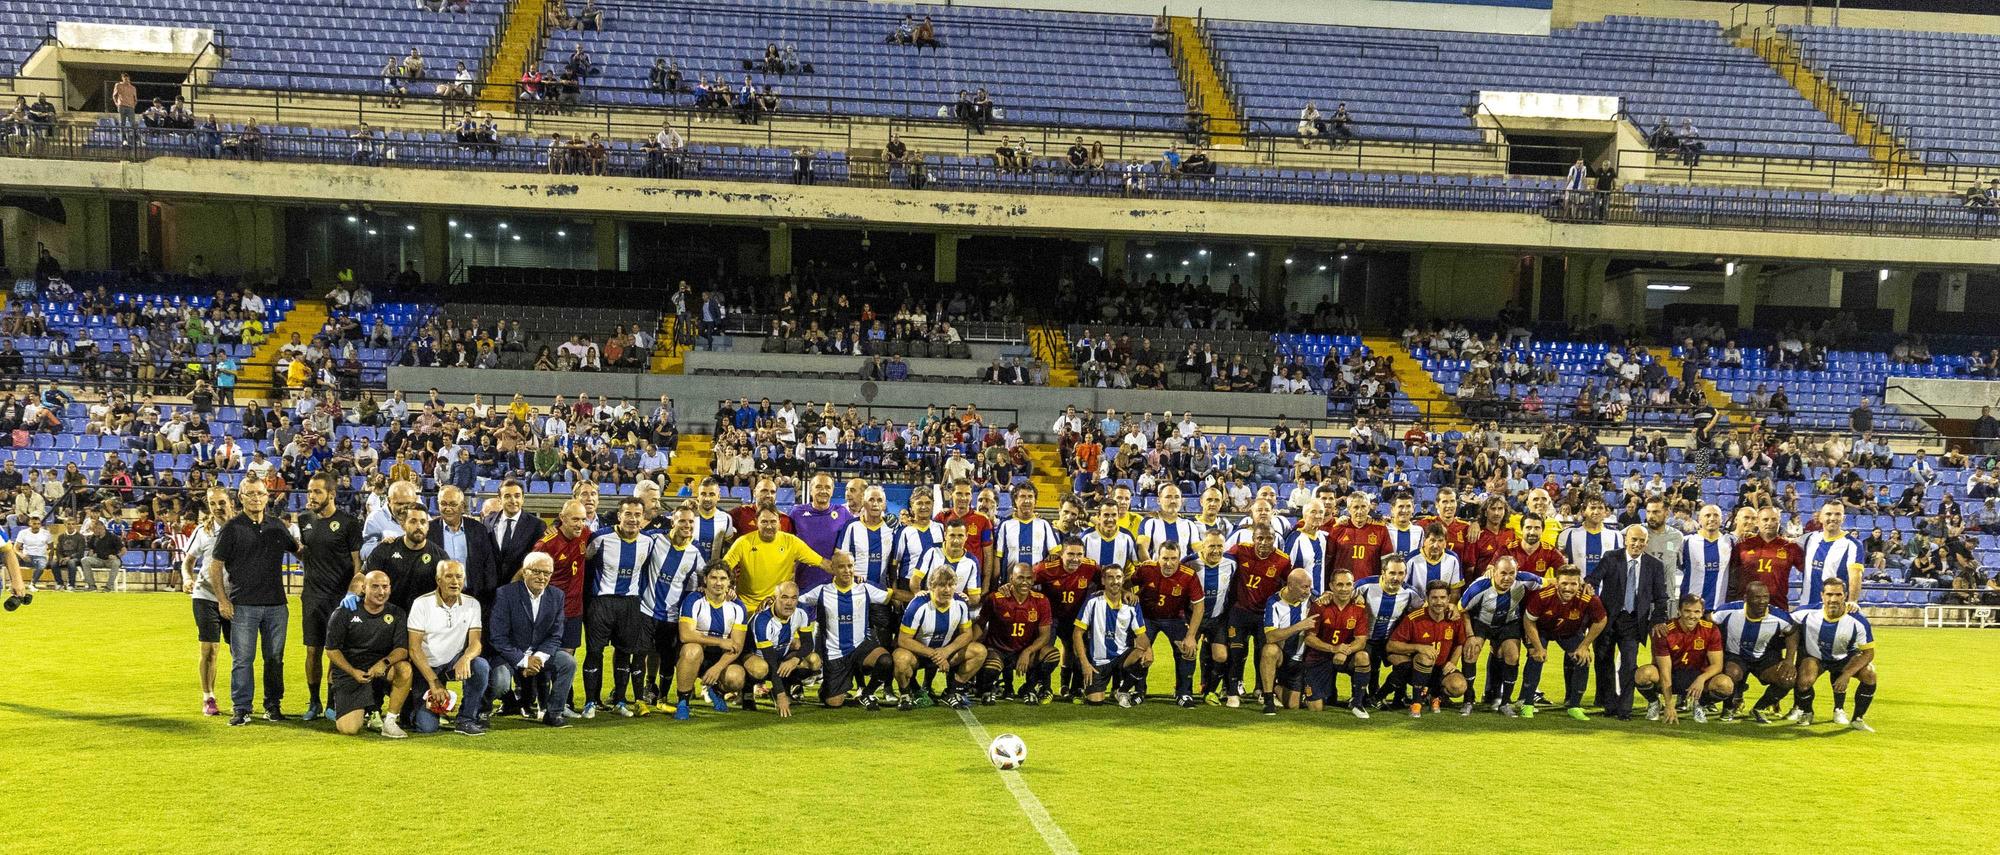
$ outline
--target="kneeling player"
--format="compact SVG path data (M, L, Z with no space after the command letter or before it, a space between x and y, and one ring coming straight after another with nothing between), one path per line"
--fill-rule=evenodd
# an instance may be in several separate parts
M1847 725L1851 721L1844 709L1846 692L1850 681L1859 681L1851 724L1857 731L1874 732L1864 719L1876 690L1877 676L1872 664L1875 653L1871 624L1857 611L1848 608L1846 583L1840 578L1829 578L1821 585L1822 608L1805 613L1799 620L1801 651L1795 695L1795 707L1804 711L1798 723L1809 726L1814 722L1814 684L1822 671L1829 676L1834 694L1834 723Z
M1386 650L1392 669L1391 679L1382 692L1387 695L1396 685L1407 684L1413 688L1409 709L1411 717L1420 717L1427 703L1431 712L1438 713L1443 699L1463 697L1470 687L1459 669L1459 657L1454 655L1470 634L1466 619L1452 610L1450 585L1442 580L1433 580L1427 585L1425 608L1407 614L1390 635Z
M738 659L744 651L747 632L746 607L730 596L731 582L729 569L719 564L707 568L702 593L691 595L683 606L679 618L681 643L675 677L678 698L674 715L675 720L687 720L697 682L701 683L716 712L728 712L726 694L743 690L746 672Z
M1335 570L1328 584L1328 592L1316 602L1316 625L1312 635L1307 637L1305 697L1306 708L1317 711L1327 702L1337 702L1336 681L1339 672L1344 671L1350 675L1350 712L1358 718L1368 719L1369 689L1371 662L1367 648L1370 620L1365 606L1355 594L1353 574L1347 567Z
M880 633L875 625L891 593L858 577L856 558L844 550L836 550L827 562L833 580L809 590L800 602L804 608L817 614L824 653L820 698L830 708L843 707L858 682L860 706L871 711L880 708L874 692L891 678L891 655L879 642ZM889 619L890 633L894 633L894 621Z
M756 655L745 657L743 663L747 679L741 694L741 705L746 710L755 711L754 687L767 681L771 682L771 698L779 717L790 717L793 692L798 690L806 676L819 667L819 656L813 652L813 638L817 632L817 626L804 611L798 608L799 594L795 583L787 581L778 585L769 604L751 620L750 633L756 647Z
M917 670L920 666L929 671L943 671L946 675L945 702L959 709L969 709L970 703L961 688L975 676L985 659L985 646L974 641L968 603L956 597L958 585L954 570L947 565L930 572L925 579L929 589L914 598L905 611L898 641L899 646L893 655L895 678L901 691L897 708L906 711L916 708L914 697L918 687Z
M1799 641L1795 620L1784 611L1772 608L1769 588L1763 581L1750 581L1744 587L1744 601L1722 604L1710 617L1722 632L1724 643L1724 673L1735 687L1723 714L1723 721L1733 720L1740 712L1749 676L1754 675L1765 684L1765 691L1752 708L1752 715L1761 724L1772 723L1778 702L1796 685L1796 663Z
M1047 598L1034 590L1035 578L1033 566L1025 561L1013 564L1007 583L987 596L984 612L986 657L981 672L981 703L991 704L1004 697L1013 696L1014 676L1018 674L1022 677L1018 697L1024 703L1036 705L1047 690L1049 677L1061 659L1053 643L1051 604Z
M1102 592L1085 603L1074 624L1073 637L1083 672L1083 698L1087 705L1102 705L1108 687L1121 707L1132 707L1134 692L1143 692L1146 675L1153 660L1151 649L1144 645L1146 623L1138 607L1126 601L1124 569L1114 565L1105 567L1100 575Z
M1733 692L1733 682L1723 672L1723 638L1715 624L1703 618L1705 603L1698 594L1686 594L1679 598L1677 620L1653 631L1650 643L1654 662L1636 668L1633 685L1649 702L1647 720L1660 720L1663 716L1669 724L1676 723L1682 700L1691 707L1695 722L1706 722L1704 704L1725 699ZM1660 689L1663 675L1670 675L1670 695L1663 701Z
M1259 649L1258 674L1265 715L1276 715L1280 704L1289 709L1298 708L1306 680L1304 657L1307 641L1318 622L1310 598L1313 579L1310 570L1299 568L1290 570L1283 585L1265 607L1262 628L1263 642Z

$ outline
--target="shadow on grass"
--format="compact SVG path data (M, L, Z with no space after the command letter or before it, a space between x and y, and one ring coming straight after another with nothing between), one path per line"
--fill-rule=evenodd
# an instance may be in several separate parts
M206 730L198 721L184 717L143 714L96 713L54 709L11 702L0 702L0 711L77 723L127 728L166 735L189 735Z

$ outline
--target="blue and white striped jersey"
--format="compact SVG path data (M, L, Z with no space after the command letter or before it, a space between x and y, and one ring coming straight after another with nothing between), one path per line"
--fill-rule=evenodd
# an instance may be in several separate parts
M796 608L789 618L779 618L774 609L767 607L759 612L751 621L750 631L755 647L761 651L769 651L780 657L789 656L802 640L809 641L806 637L818 630L805 608Z
M1135 632L1144 629L1145 623L1141 610L1134 604L1110 604L1101 593L1088 599L1078 616L1074 626L1083 629L1086 652L1093 666L1102 667L1123 656L1131 649Z
M1587 576L1594 571L1595 565L1602 556L1623 547L1623 531L1613 527L1605 526L1594 532L1588 531L1580 524L1562 530L1558 538L1558 548L1570 563L1582 569Z
M1206 565L1197 558L1185 563L1197 574L1203 586L1206 620L1221 617L1227 604L1236 567L1234 559L1224 555L1215 566Z
M729 539L735 535L733 519L727 514L719 511L708 517L703 517L697 510L694 537L694 541L699 544L704 554L713 555L717 541Z
M1011 518L1000 522L995 533L996 546L1003 561L1003 568L1011 568L1016 562L1026 562L1031 565L1039 563L1058 548L1060 539L1052 524L1040 518L1031 518L1025 521Z
M1452 586L1455 591L1464 585L1461 563L1457 556L1448 550L1435 562L1431 562L1420 554L1407 560L1406 565L1408 572L1405 587L1417 591L1427 590L1429 581L1440 580Z
M889 593L881 587L857 580L857 584L843 590L831 582L817 586L800 597L800 610L811 610L817 617L817 623L825 640L825 657L828 661L844 658L872 637L870 606L884 604L889 600Z
M1423 596L1405 585L1392 593L1385 590L1379 582L1371 580L1356 587L1356 595L1362 601L1371 617L1370 640L1386 640L1397 622L1407 611L1418 606Z
M1136 542L1132 536L1122 530L1117 530L1110 538L1102 537L1094 527L1082 537L1087 559L1102 568L1114 566L1129 569L1130 565L1138 562L1140 558Z
M1264 610L1263 626L1267 633L1287 628L1304 620L1312 611L1312 601L1310 597L1295 604L1287 603L1282 594L1271 597ZM1305 639L1310 631L1301 631L1290 636L1281 644L1281 655L1295 661L1301 659L1306 648Z
M1821 602L1824 582L1828 579L1849 580L1851 571L1862 567L1863 557L1859 542L1844 531L1839 538L1829 538L1822 532L1813 532L1807 536L1803 545L1805 560L1803 587L1798 598L1803 607L1816 606ZM1849 602L1853 601L1858 592L1849 591Z
M1720 629L1724 637L1725 654L1753 660L1764 656L1768 648L1796 628L1797 622L1788 612L1772 607L1763 619L1751 620L1742 601L1723 603L1712 611L1711 619Z
M732 598L718 602L710 600L700 592L689 596L681 606L680 625L693 627L700 634L714 638L727 638L734 631L747 630L747 609L740 601Z
M697 541L691 541L682 548L675 548L667 538L657 538L656 547L660 549L658 564L645 585L640 598L640 612L651 619L671 621L678 618L680 606L690 592L698 591L701 586L701 575L707 566L706 549Z
M1174 542L1180 547L1180 555L1184 557L1191 554L1202 533L1200 526L1192 518L1178 517L1170 522L1156 516L1146 519L1140 528L1140 535L1146 539L1148 555L1158 556L1163 542Z
M1499 626L1519 623L1529 596L1541 587L1541 578L1534 573L1517 572L1514 584L1506 589L1499 588L1491 577L1482 577L1472 582L1466 589L1461 599L1461 606L1471 619L1492 626Z
M978 560L969 552L954 560L945 555L945 550L940 546L927 551L915 566L912 576L920 591L924 589L928 577L939 568L948 568L953 571L957 593L971 603L970 610L975 617L979 612L978 602L984 591L984 582Z
M1392 525L1385 525L1390 535L1389 543L1392 553L1402 555L1412 560L1420 553L1424 535L1424 528L1413 523L1408 528L1399 529Z
M1681 543L1675 588L1683 595L1691 593L1701 596L1706 608L1713 612L1726 600L1732 568L1735 542L1732 534L1722 533L1713 541L1700 534L1686 536Z
M930 648L946 647L962 632L969 632L971 628L970 610L966 602L955 598L942 609L935 606L928 592L917 595L906 608L899 632Z
M1326 578L1330 572L1332 555L1331 545L1325 532L1317 529L1309 532L1294 532L1285 546L1285 550L1293 568L1306 569L1311 577L1311 593L1315 596L1324 592Z
M1858 612L1852 610L1836 619L1827 617L1823 608L1815 607L1798 617L1802 655L1826 661L1843 660L1859 651L1872 648L1874 643L1871 624Z
M1234 528L1229 534L1225 544L1225 549L1231 549L1240 544L1254 544L1255 523L1253 518L1246 516ZM1280 550L1285 547L1289 533L1295 530L1289 521L1277 514L1273 514L1268 527L1275 533L1277 546Z
M887 520L881 525L871 528L859 519L850 522L842 529L836 548L853 556L857 573L865 581L878 587L892 587L895 581L889 578L900 527Z
M592 594L599 596L637 596L655 574L664 545L663 539L643 532L627 541L613 528L605 528L596 532L585 549Z
M1196 527L1196 541L1198 542L1203 539L1211 532L1219 533L1226 541L1233 533L1236 527L1224 517L1219 516L1213 522L1205 521L1199 517L1191 518L1190 523Z
M942 524L933 521L928 523L899 526L895 556L896 574L892 581L898 586L908 579L919 561L926 552L942 543L944 532Z

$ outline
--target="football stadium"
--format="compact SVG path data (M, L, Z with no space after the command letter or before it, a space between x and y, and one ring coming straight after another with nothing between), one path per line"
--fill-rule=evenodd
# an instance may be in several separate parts
M1858 852L1989 851L2000 784L2000 634L2000 125L2000 7L1976 0L1227 0L1002 0L925 4L840 0L0 0L0 637L0 852L680 851L949 853L1788 850L1807 840Z

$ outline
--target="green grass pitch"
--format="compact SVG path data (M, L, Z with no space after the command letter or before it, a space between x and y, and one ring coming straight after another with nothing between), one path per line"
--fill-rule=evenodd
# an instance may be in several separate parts
M1032 853L1050 850L955 713L831 711L809 704L790 722L766 712L585 721L564 732L506 720L485 737L338 738L327 723L254 724L238 730L199 715L192 619L182 595L51 594L0 619L0 852L273 852L763 852ZM1996 851L1993 805L2000 796L2000 695L1994 679L2000 632L1886 629L1880 632L1882 691L1869 718L1880 733L1748 724L1578 723L1556 714L1521 722L1487 714L1356 721L1343 712L1262 717L1251 710L1004 705L974 708L988 732L1018 732L1031 747L1022 778L1080 852L1493 852L1791 851L1820 844L1847 852ZM304 708L302 657L295 625L290 638L288 712ZM1152 673L1155 693L1171 687L1170 663Z

